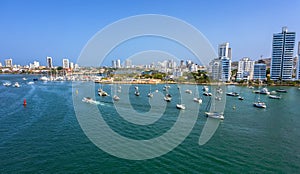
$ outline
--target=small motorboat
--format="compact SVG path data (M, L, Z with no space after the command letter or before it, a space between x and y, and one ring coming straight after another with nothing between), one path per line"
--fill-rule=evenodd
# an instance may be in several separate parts
M6 82L2 84L7 87L12 85L11 84L10 82Z
M285 93L287 93L287 90L283 89L277 89L276 92Z
M212 96L212 93L207 92L203 92L203 95L206 96Z
M43 76L39 79L43 81L49 81L51 79L47 78L49 77Z
M270 93L267 88L263 88L260 90L260 94L262 94L269 95Z
M205 112L206 116L212 118L217 119L224 120L224 116L223 113L215 112Z
M240 96L237 98L240 100L244 100L244 97Z
M197 103L202 104L202 99L200 98L195 97L194 96L193 101Z
M186 92L184 93L191 94L192 94L192 91L188 89L184 91Z
M88 97L84 97L82 100L83 102L91 104L99 104L101 103L97 101L92 99L93 98Z
M113 98L114 101L119 101L120 99L120 97L116 95L114 95Z
M31 81L26 84L30 85L33 85L34 83L35 82Z
M140 92L139 91L135 91L134 95L135 94L137 96L141 95L140 94Z
M259 108L266 108L266 104L263 102L258 102L260 101L253 103L253 106Z
M14 82L16 83L12 86L19 88L20 86L18 82Z
M269 98L274 99L281 99L281 96L273 95L269 95Z
M230 92L225 95L230 96L234 96L235 97L240 95L236 92Z
M184 104L176 104L176 108L179 109L185 110L184 109L186 108Z
M151 98L153 97L153 93L148 93L148 95L147 96Z
M209 90L208 86L203 86L202 90L205 92L208 92Z
M24 77L22 79L25 81L28 79Z
M99 88L98 91L98 95L100 96L104 96L102 97L107 96L108 96L108 93L103 90L104 89Z
M216 95L215 100L220 101L221 101L222 98L217 96Z
M165 101L170 102L171 102L171 98L172 99L170 94L166 94L164 98Z

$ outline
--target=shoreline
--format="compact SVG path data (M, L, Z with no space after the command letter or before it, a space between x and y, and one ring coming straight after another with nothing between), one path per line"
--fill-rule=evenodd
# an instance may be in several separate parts
M149 84L153 85L162 84L177 84L196 85L216 85L216 82L207 83L187 82L182 82L168 81L164 81L160 79L136 79L129 81L130 80L113 81L112 79L108 80L94 80L91 79L87 80L73 80L76 81L90 81L95 83L104 84ZM269 84L263 83L265 84L260 84L252 83L251 85L249 84L243 83L241 84L237 82L233 82L225 83L226 86L234 85L237 86L246 86L244 87L251 86L255 87L260 86L276 86L281 87L279 86L288 87L300 87L300 83L299 81L292 81L291 80L291 84L283 84L285 83L278 84ZM41 75L31 74L11 74L1 73L0 75L10 75L15 76L13 75L20 76L39 76ZM71 80L62 80L65 81L73 81ZM292 84L292 82L294 82L294 84Z

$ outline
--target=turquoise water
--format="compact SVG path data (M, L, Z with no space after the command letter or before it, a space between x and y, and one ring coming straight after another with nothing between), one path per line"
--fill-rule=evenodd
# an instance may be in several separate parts
M282 99L278 100L270 99L263 95L259 97L268 104L266 109L253 108L252 104L256 97L252 90L244 87L228 86L228 91L235 91L244 96L245 100L241 101L234 97L227 97L225 119L220 125L216 132L209 142L202 146L198 145L199 137L206 120L203 113L209 98L202 96L203 100L197 122L189 136L180 145L170 152L157 158L137 161L118 158L110 155L100 149L89 140L80 127L75 115L72 98L72 82L43 82L39 81L32 85L28 85L22 79L23 75L0 75L0 156L0 173L143 173L300 173L300 91L295 87L283 87L289 93L281 93ZM171 128L176 121L179 110L173 108L179 99L176 93L177 87L171 84L170 92L173 96L173 101L167 105L167 109L164 116L155 123L147 126L138 126L118 118L110 97L102 98L95 95L96 99L104 104L98 106L102 113L105 120L118 134L135 139L148 139L162 134ZM131 95L130 100L134 109L141 113L149 111L150 107L147 96L149 85L138 85L142 95L138 97ZM19 81L21 88L6 87L1 84L8 80L13 83ZM163 85L153 85L152 90L158 89L162 92ZM103 88L110 93L110 85L104 85ZM25 108L22 104L26 97L27 103ZM267 87L271 91L277 89L276 87ZM29 80L35 78L32 76L26 76ZM195 89L194 85L190 85L190 89ZM96 83L96 88L101 86Z

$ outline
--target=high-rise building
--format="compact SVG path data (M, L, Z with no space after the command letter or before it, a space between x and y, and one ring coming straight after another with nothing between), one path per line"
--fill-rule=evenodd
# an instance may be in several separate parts
M241 59L238 63L237 80L251 80L253 79L254 67L255 61L251 61L250 58L246 57L245 57Z
M116 62L116 68L121 68L121 63L120 59L117 59Z
M231 48L229 48L229 43L227 42L224 43L219 45L218 52L218 56L219 58L224 57L232 58L231 57Z
M131 68L132 66L132 61L130 59L126 59L125 62L125 68Z
M210 72L212 77L210 77L214 80L230 81L231 75L231 48L229 48L229 44L227 41L226 43L220 44L218 48L218 58L214 59L211 63L210 61Z
M13 67L12 60L13 59L5 59L5 67Z
M68 69L69 67L69 59L63 59L62 65L64 69Z
M254 66L254 72L253 79L256 80L264 80L268 79L266 77L266 64L260 63L256 64Z
M298 61L296 75L296 79L300 80L300 40L298 43Z
M112 68L116 68L117 65L115 60L112 60Z
M74 69L74 63L72 62L70 62L70 69Z
M52 57L46 57L47 67L48 68L53 68Z
M283 27L281 33L277 33L273 34L272 52L271 71L271 80L290 80L292 79L293 67L293 54L295 41L295 37L296 33L294 32L288 32L287 27Z
M228 57L223 57L221 58L222 68L222 80L225 81L230 81L231 75L231 59Z
M0 67L2 67L2 63L0 61Z
M217 58L213 59L209 64L209 72L212 80L222 80L222 68L221 63L222 65L221 59Z

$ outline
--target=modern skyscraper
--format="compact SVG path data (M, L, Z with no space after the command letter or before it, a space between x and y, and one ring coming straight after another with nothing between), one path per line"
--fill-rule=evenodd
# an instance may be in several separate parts
M74 63L72 62L70 62L70 69L74 69Z
M222 80L225 81L230 81L231 75L231 59L228 57L223 57L221 58L222 68Z
M132 61L130 59L126 59L125 62L125 68L131 68L132 66Z
M295 41L295 37L296 33L294 32L288 32L287 27L283 27L281 33L277 33L273 34L272 54L271 69L271 80L291 80L292 78L293 66L293 54Z
M53 68L52 57L46 57L47 67L48 68Z
M231 75L231 48L229 48L229 44L227 41L226 43L220 44L218 48L218 58L214 59L211 63L210 61L210 72L213 80L215 80L230 81Z
M69 67L69 59L63 59L63 64L62 64L64 69L68 69Z
M300 80L300 40L298 43L298 61L296 75L296 79Z
M251 61L250 58L246 57L242 58L238 63L238 69L237 76L237 80L251 80L253 79L254 67L255 61Z
M121 68L121 63L120 59L117 59L116 62L116 66L117 68Z
M218 52L218 56L219 58L224 57L232 58L231 57L231 48L229 48L229 43L227 42L224 43L219 45Z
M253 79L256 80L264 80L268 79L266 77L266 64L260 63L256 64L254 66L254 74Z
M117 64L115 60L112 60L112 68L116 68Z
M13 67L12 60L13 59L6 59L5 62L5 67Z

